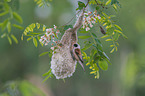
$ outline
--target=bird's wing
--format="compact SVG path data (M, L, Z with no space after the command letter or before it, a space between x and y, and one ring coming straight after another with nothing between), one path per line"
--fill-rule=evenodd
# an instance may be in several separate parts
M74 61L75 59L75 55L74 57L73 51L70 51L71 55L73 59Z

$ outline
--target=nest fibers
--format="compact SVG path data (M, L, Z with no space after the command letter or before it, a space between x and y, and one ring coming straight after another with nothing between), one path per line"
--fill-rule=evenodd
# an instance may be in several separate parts
M53 54L51 62L51 66L52 72L56 77L56 79L61 79L66 78L72 76L75 71L76 63L77 61L76 60L74 61L71 56L70 51L70 50L69 46L64 46L66 47L62 47L60 48L55 50L55 54Z

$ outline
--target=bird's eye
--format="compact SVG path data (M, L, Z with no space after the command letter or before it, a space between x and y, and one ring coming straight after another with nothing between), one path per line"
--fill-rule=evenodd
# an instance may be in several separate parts
M74 47L78 47L78 44L74 44Z

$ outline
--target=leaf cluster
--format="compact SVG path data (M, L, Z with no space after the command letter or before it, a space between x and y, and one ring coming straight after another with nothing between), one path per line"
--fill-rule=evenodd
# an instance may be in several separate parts
M33 43L35 46L36 48L38 45L38 41L39 41L41 37L39 36L43 36L41 35L45 34L46 30L46 26L38 23L33 23L29 25L25 28L25 29L21 37L21 40L23 40L24 36L27 37L27 41L31 40L32 38L33 42ZM40 43L43 47L43 43L40 42Z
M47 77L42 81L44 82L49 78L53 78L53 75L51 71L53 69L48 69L50 70L42 75L45 77Z
M1 9L0 13L0 17L2 18L7 17L1 22L0 23L0 27L2 31L2 33L0 33L1 37L2 38L7 37L8 40L11 45L12 43L12 39L16 42L14 43L18 43L18 40L17 39L11 31L11 30L13 27L21 30L23 29L23 27L19 25L23 23L23 19L22 18L18 13L14 11L14 9L18 9L17 5L15 8L14 5L18 3L18 0L10 1L12 0L5 0L1 2L0 3L1 6L0 11ZM18 24L12 23L13 20L18 21L16 22L20 24Z
M109 58L105 53L102 48L103 47L101 42L98 38L95 33L91 33L90 31L80 31L81 33L85 32L83 33L89 32L90 34L90 36L80 36L77 38L83 39L87 39L91 38L90 39L89 41L84 41L85 46L84 47L83 49L82 47L83 59L87 61L85 61L87 67L89 64L89 69L93 70L89 73L92 74L96 75L95 76L95 78L99 79L99 71L100 67L101 69L106 71L108 68L108 63L111 64L109 60ZM90 52L89 56L83 51L88 50L89 48Z
M106 34L100 38L108 38L104 41L111 42L112 42L112 45L109 46L112 47L112 51L111 49L110 53L114 52L115 49L117 52L117 46L119 46L118 42L117 42L120 36L120 35L124 37L124 38L128 38L122 33L122 29L119 25L115 24L113 20L110 19L115 16L113 15L108 16L108 15L102 12L102 16L100 20L97 21L105 28L106 32Z
M81 10L85 7L87 6L83 3L84 2L78 1L78 8L75 10Z
M120 7L121 7L121 6L118 0L107 0L106 2L101 0L90 0L89 4L91 5L91 4L96 6L96 10L98 10L102 8L105 9L109 9L111 4L111 8L112 7L112 5L116 12L117 10L117 8ZM103 10L102 9L102 11L103 11Z

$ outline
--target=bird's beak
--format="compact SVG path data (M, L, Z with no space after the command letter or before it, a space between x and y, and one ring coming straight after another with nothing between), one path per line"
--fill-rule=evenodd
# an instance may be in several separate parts
M85 69L82 62L80 60L79 62L82 67L85 73Z

